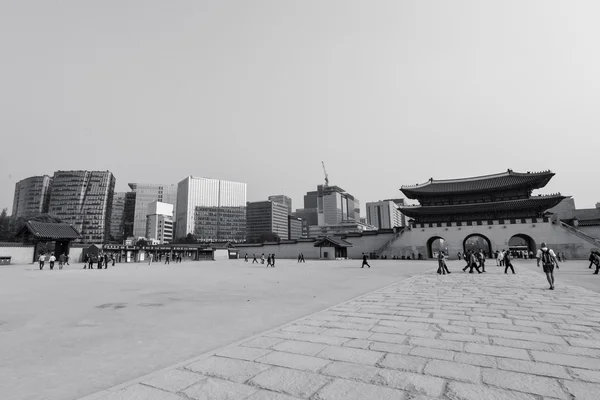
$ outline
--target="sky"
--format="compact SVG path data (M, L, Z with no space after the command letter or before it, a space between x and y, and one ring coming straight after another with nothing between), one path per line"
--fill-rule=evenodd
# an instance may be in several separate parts
M511 169L524 172L551 169L557 175L540 193L560 193L574 197L578 208L592 208L600 199L596 181L600 146L600 49L600 1L432 1L278 0L202 1L112 0L94 1L0 0L0 208L12 206L15 182L30 176L50 174L57 170L110 170L116 176L116 191L126 191L128 182L175 183L190 175L247 182L249 201L262 200L275 193L292 196L294 208L302 208L302 196L324 182L321 161L325 161L330 183L342 187L359 199L364 210L365 202L401 197L400 187L427 181L498 173Z

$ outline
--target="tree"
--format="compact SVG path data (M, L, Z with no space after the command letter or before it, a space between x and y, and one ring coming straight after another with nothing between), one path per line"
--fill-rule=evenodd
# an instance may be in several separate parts
M189 232L186 236L186 237L180 239L176 242L183 244L194 244L198 243L198 239L197 238L194 234L190 233Z
M5 207L0 214L0 241L9 241L13 239L11 218L7 214L7 210Z
M271 242L278 242L281 240L278 234L274 232L268 232L260 235L257 241L258 243Z

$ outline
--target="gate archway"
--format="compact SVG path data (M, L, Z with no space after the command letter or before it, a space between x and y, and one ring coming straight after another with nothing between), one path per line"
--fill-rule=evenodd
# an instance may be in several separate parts
M463 244L463 249L464 253L470 250L478 251L482 250L488 259L490 258L492 253L492 248L491 241L485 236L481 234L475 233L469 235L464 239Z
M427 242L427 249L428 255L427 253L428 258L436 258L439 251L443 251L448 252L448 247L447 243L444 238L439 236L435 236L430 238Z
M524 234L516 234L511 237L508 242L510 250L526 250L527 252L531 252L536 253L536 243L534 239L528 235Z

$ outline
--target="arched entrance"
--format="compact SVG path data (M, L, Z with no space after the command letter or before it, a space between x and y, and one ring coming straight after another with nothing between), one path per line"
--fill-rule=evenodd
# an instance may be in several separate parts
M435 236L430 238L427 242L427 246L428 258L436 258L439 253L439 251L443 251L448 252L448 247L447 243L443 237Z
M490 240L485 236L481 234L471 234L466 237L463 242L463 250L465 253L470 250L477 251L483 251L486 257L490 259L492 252L492 248Z
M535 240L528 235L524 234L516 234L509 239L509 249L513 251L519 251L523 250L529 252L534 252L535 254L536 249L536 245Z

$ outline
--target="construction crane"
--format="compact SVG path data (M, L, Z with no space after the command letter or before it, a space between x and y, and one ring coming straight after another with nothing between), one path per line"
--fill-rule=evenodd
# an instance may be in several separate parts
M328 175L326 170L324 162L322 160L322 165L325 177L325 186L327 187L329 183Z

